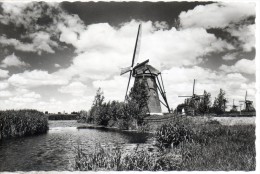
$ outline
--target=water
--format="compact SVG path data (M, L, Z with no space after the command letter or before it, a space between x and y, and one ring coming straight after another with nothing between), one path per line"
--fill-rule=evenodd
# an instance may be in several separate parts
M49 171L56 170L54 171L74 170L76 153L75 148L79 145L87 151L91 152L97 143L106 144L121 144L122 146L140 143L144 143L148 141L149 134L141 134L130 132L122 132L91 129L77 129L78 123L75 121L49 121L49 125L50 129L47 134L6 140L0 142L0 171L32 171L36 170L45 171Z

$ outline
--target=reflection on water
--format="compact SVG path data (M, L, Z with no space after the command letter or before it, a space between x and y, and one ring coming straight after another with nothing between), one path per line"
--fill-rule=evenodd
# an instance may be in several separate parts
M74 121L50 121L49 123L50 129L47 134L36 136L26 137L14 139L5 140L0 143L0 171L26 171L39 170L43 171L58 170L73 170L74 166L75 151L75 147L79 144L88 151L91 151L96 143L107 144L119 143L120 144L143 143L147 142L148 135L129 132L121 132L101 130L89 129L78 129L75 127L79 124Z

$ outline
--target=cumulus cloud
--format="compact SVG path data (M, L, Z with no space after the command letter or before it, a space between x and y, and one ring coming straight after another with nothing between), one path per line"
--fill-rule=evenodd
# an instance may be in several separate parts
M56 52L51 48L53 47L57 47L58 45L58 43L57 42L50 39L51 35L49 33L41 31L37 32L36 32L29 35L29 36L32 40L32 45L33 43L34 50L38 50L38 52L40 55L42 51L49 52L47 53L52 53Z
M0 97L11 97L13 94L9 91L0 91Z
M62 66L59 64L54 64L54 67L59 68Z
M9 101L21 103L31 103L37 101L40 97L41 99L41 95L37 93L33 92L29 92L31 93L27 93L20 96L11 97L9 100Z
M206 5L201 5L197 6L193 9L186 12L181 12L180 17L181 26L184 28L188 28L192 27L199 28L207 28L205 29L214 28L220 28L230 33L234 37L238 38L239 43L236 44L245 51L251 51L255 46L255 24L249 24L246 22L250 17L255 16L255 3L251 2L228 3L226 2L220 2Z
M14 74L8 79L8 81L11 85L19 87L24 87L28 88L41 86L56 85L63 85L68 83L69 82L65 79L61 77L50 74L46 71L38 70L35 70L31 71L26 71L22 73Z
M3 2L2 5L3 12L0 16L0 22L6 25L12 24L16 26L25 28L27 32L23 34L21 32L21 38L8 38L5 36L0 36L0 43L5 46L13 46L17 50L25 51L30 52L37 52L39 55L43 52L51 53L55 53L55 48L57 48L58 44L57 40L61 39L61 42L63 36L69 36L68 33L64 33L64 27L69 29L76 28L80 28L80 26L84 26L82 22L77 15L70 15L61 9L57 3L36 2L24 3L19 3ZM74 21L81 23L81 24L77 26ZM27 40L25 41L21 40Z
M215 3L206 5L201 5L197 6L193 9L186 12L182 12L179 16L180 18L181 24L184 28L193 27L214 28L222 28L226 27L230 24L238 22L247 18L247 17L255 15L255 3L241 2L237 3L219 2Z
M251 60L245 59L240 59L242 60L238 60L235 64L230 66L226 65L222 65L218 68L221 70L228 73L231 72L236 72L250 74L255 74L256 72L256 70L255 59Z
M10 72L8 70L4 70L0 69L0 78L5 78L9 77L8 73Z
M62 93L66 93L77 96L81 96L84 95L85 91L86 93L87 87L87 86L80 82L73 82L69 84L58 89L58 91Z
M9 85L8 83L4 81L0 81L0 90L6 89Z
M128 23L122 24L120 28L115 28L106 23L88 25L88 28L78 35L77 39L68 40L65 42L73 44L78 54L73 60L71 66L65 69L61 69L57 74L72 77L77 75L84 79L88 78L93 79L107 79L112 75L119 74L120 68L125 67L130 65L137 31L138 21L132 21ZM159 69L168 69L173 66L190 65L200 64L203 60L203 57L213 52L218 52L233 49L233 46L222 40L217 38L212 34L207 33L205 29L200 28L186 29L179 31L174 28L168 30L159 29L160 26L153 24L151 21L143 22L142 36L141 41L142 43L139 54L139 62L148 59L152 65Z
M21 88L16 88L18 89L10 90L0 91L0 100L1 102L0 109L22 109L26 108L31 109L35 109L34 107L30 107L32 106L36 103L40 102L41 96L41 95L33 91L31 91L27 89ZM28 105L29 104L31 105Z
M248 52L252 50L255 46L255 24L251 24L253 25L244 25L237 27L232 28L228 28L227 31L229 31L231 35L237 37L242 44L241 45L241 46L244 51L248 51Z
M52 48L52 47L56 47L58 46L57 42L51 40L49 34L45 32L37 32L29 35L28 38L32 39L32 42L30 43L26 43L13 38L8 38L5 36L0 36L0 43L5 46L12 46L17 50L28 52L36 52L39 54L41 54L43 50L44 51L49 53L53 53L55 52Z
M2 61L2 65L1 63L0 67L4 67L4 68L12 66L16 67L27 66L29 65L25 63L26 62L20 61L22 60L18 57L13 53L14 54L9 55L3 60Z
M33 45L33 44L24 43L16 39L12 38L8 38L5 36L0 36L0 43L4 46L14 46L15 48L16 49L22 51L30 52L34 52L35 51Z
M222 59L226 61L233 60L237 59L238 57L237 58L238 54L239 53L234 52L236 53L228 53L223 56Z

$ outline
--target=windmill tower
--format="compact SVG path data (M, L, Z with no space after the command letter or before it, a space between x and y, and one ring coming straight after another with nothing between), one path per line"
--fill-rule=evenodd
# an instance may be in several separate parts
M185 100L189 103L192 102L193 106L191 107L189 107L188 112L191 112L192 115L195 115L195 108L198 107L199 101L200 101L202 96L205 96L203 95L199 95L195 94L195 85L196 81L195 78L193 84L193 88L192 95L190 96L177 96L179 97L183 97L188 98Z
M138 56L138 52L140 47L140 41L141 23L138 28L137 38L136 39L134 51L132 61L130 66L122 69L120 75L122 75L129 72L129 78L126 91L125 100L127 97L130 82L132 77L135 79L134 83L136 84L137 83L146 82L148 95L148 99L147 103L149 112L149 114L161 114L162 112L161 106L160 103L161 103L167 108L168 112L170 112L170 108L167 101L166 94L163 83L161 74L157 69L150 65L148 65L149 59L141 63L135 65L136 60ZM162 98L163 98L164 102L160 100L159 95L160 92ZM160 80L159 78L160 75Z
M246 112L255 111L255 110L252 104L254 102L250 100L247 100L247 92L246 90L245 99L244 101L240 101L238 102L243 102L245 107L245 110Z

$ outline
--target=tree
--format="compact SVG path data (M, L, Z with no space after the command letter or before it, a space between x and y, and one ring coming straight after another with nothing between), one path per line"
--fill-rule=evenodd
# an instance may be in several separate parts
M215 98L212 109L213 109L213 112L219 115L219 114L223 114L225 112L227 100L225 96L225 91L221 89L220 88L220 92L216 98Z
M147 103L149 98L148 91L148 86L145 84L147 84L146 79L141 80L143 81L136 81L134 85L135 86L131 88L129 96L127 99L127 102L125 106L124 104L124 118L128 120L133 118L137 120L138 124L140 124L142 123L142 119L146 116L149 110L148 107L148 103Z
M121 118L123 114L123 103L121 102L116 101L112 101L110 107L109 114L111 114L111 119L113 119L115 121Z
M211 105L211 94L208 92L204 90L204 92L202 100L200 100L198 108L198 112L199 114L203 114L203 115L207 113L209 113L209 112Z
M100 87L99 89L98 87L97 93L96 91L96 95L93 102L92 106L90 110L89 115L87 122L91 122L93 123L97 117L97 116L99 113L102 105L104 101L104 97L103 92Z
M110 102L107 103L103 103L98 107L95 118L95 123L98 125L107 126L109 121L111 118L110 107L111 109Z

